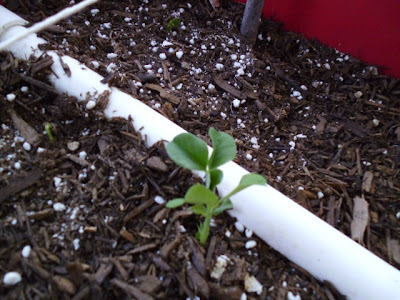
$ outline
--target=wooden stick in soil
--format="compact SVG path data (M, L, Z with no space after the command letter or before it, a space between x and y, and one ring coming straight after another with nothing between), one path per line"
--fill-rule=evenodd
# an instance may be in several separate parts
M255 42L257 37L261 14L263 9L265 0L248 0L246 4L243 18L240 30L241 36L247 41L252 44L256 43Z

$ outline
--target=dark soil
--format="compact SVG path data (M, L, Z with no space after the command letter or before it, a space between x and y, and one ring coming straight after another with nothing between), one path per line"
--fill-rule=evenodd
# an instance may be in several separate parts
M207 1L190 2L156 1L103 1L40 34L50 42L46 47L74 57L103 75L108 83L132 94L184 128L207 140L208 129L212 126L232 134L239 145L237 162L248 170L263 174L271 185L396 267L400 266L399 231L400 192L400 85L399 80L378 74L377 70L339 52L296 34L285 32L279 24L264 19L260 29L261 35L252 49L240 41L238 31L244 5L224 1L220 10L214 11ZM296 299L294 295L300 295L302 299L341 299L331 284L319 281L272 249L258 238L238 231L228 214L216 219L209 246L204 249L194 238L199 219L186 209L173 211L166 209L160 199L168 200L183 196L188 187L199 180L169 160L162 143L148 149L127 120L105 120L100 108L89 110L72 98L57 94L46 82L50 62L43 56L23 63L4 53L0 57L1 68L0 81L0 275L17 270L22 276L22 282L12 286L0 285L0 296L9 299L87 299L96 297L103 299L182 299L199 297L205 299L244 299L243 292L250 299ZM37 22L67 6L70 1L20 1L11 8L30 22ZM357 233L350 225L356 223L354 203L356 197L365 199L369 206L367 228ZM227 269L219 281L210 276L217 259L222 253L230 259ZM245 290L244 281L251 274L264 286L261 295ZM183 25L171 31L165 29L173 17L179 17ZM51 124L54 143L45 132L45 124ZM28 257L22 257L21 250L28 245L33 249ZM251 239L257 242L256 248L246 249L245 243ZM176 97L161 97L160 89L168 90ZM15 94L15 100L6 99L9 94Z

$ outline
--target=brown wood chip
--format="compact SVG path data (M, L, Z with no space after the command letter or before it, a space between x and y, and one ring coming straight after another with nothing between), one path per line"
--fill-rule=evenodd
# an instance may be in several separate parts
M52 216L54 212L54 209L50 208L39 211L28 215L28 218L31 220L42 220L48 218Z
M373 172L369 171L367 171L364 173L362 185L362 190L369 193L374 193L375 191L374 176Z
M153 156L149 158L146 163L148 167L157 171L163 172L167 172L169 169L167 165L164 162L161 157L157 156Z
M37 168L36 168L31 171L27 173L24 177L14 177L10 179L9 178L9 183L7 186L0 188L0 202L4 201L5 200L9 197L20 192L21 191L32 185L37 181L39 180L42 174L42 173L41 169Z
M369 222L369 205L366 200L362 197L357 197L353 198L354 203L353 214L353 219L351 223L351 238L360 243L361 244L363 244L363 241L364 233Z
M112 258L111 260L114 265L120 274L121 276L124 280L128 280L129 278L129 274L126 269L125 269L121 263L118 258Z
M389 255L393 260L399 264L400 264L400 245L399 240L391 239L390 238L387 242L388 249Z
M131 255L136 254L141 252L150 250L155 248L159 245L156 243L151 243L149 244L143 245L135 248L127 252L126 254L130 254Z
M56 274L53 278L53 280L56 284L58 288L62 291L67 293L71 295L73 295L75 294L77 289L73 282L72 282L68 279L65 277L57 275Z
M153 300L154 298L146 293L143 292L139 289L123 281L122 281L115 278L111 280L110 279L111 285L112 284L122 289L129 297L133 297L137 299L144 300Z
M100 286L104 281L107 277L108 277L111 272L113 268L113 264L111 262L107 264L102 264L98 269L94 275L94 279Z
M241 91L236 88L230 84L229 83L229 82L224 80L220 77L218 76L214 76L213 79L214 81L217 85L218 86L225 91L231 94L235 97L241 99L239 100L244 100L248 97L247 93Z
M25 264L40 277L45 280L49 280L51 276L49 272L41 267L42 266L37 265L33 263L31 263L27 261L25 261Z
M124 217L123 222L126 223L133 218L151 206L154 202L154 198L151 198L132 210Z
M122 237L133 244L136 242L136 239L133 234L124 228L119 231L121 232L119 232Z
M144 275L146 276L141 276L138 278L137 279L139 283L138 286L142 291L147 293L150 294L154 294L162 285L162 281L159 280L156 276L152 275Z
M182 235L178 235L174 240L170 242L163 245L160 250L160 256L164 259L168 259L169 256L172 251L180 244L182 239Z
M189 261L186 267L186 272L189 285L195 293L200 295L204 297L206 299L208 299L210 294L210 290L208 284L208 283L192 265Z
M227 300L225 299L234 300L238 300L242 299L242 296L244 292L240 287L236 286L225 287L215 283L210 282L209 285L211 292L211 293L215 299L222 300Z
M163 270L169 272L171 271L171 267L169 266L167 262L165 262L160 256L156 256L156 255L152 257L153 262Z
M30 126L27 122L16 113L13 109L9 109L8 112L16 128L20 131L21 135L25 138L28 143L35 146L39 144L41 139L41 137L34 128Z
M176 96L167 90L160 86L159 85L150 83L151 84L146 84L145 87L149 89L154 90L160 93L160 97L177 105L179 105L180 101L181 101L179 97Z
M201 252L199 247L196 244L193 237L188 237L190 248L192 252L191 260L193 264L196 268L199 273L203 276L206 276L207 271L206 269L205 262L204 253Z

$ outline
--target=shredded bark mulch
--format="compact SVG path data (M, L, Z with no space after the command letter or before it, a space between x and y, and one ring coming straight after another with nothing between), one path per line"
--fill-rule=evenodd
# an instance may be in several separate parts
M104 81L135 96L184 128L207 140L208 129L212 126L232 134L239 145L237 162L249 170L263 174L271 185L396 267L400 266L399 226L400 210L400 82L396 79L381 75L376 67L368 66L347 55L296 34L284 31L281 25L263 19L257 41L253 48L240 41L238 30L244 6L226 0L220 9L214 11L208 1L156 1L103 1L40 34L50 42L43 48L56 50L76 58L105 77ZM22 62L2 52L0 80L0 275L15 271L22 275L21 283L9 286L0 283L0 295L7 299L31 298L172 299L245 299L288 299L343 299L331 283L319 281L272 249L226 214L214 220L209 245L203 248L194 237L200 219L185 208L181 210L166 210L165 201L182 196L191 185L200 180L168 159L163 143L147 148L129 120L106 120L100 106L88 110L85 104L65 95L58 95L46 80L51 62L46 56ZM37 22L69 5L69 1L20 1L12 9L30 22ZM226 270L220 278L212 271L223 261L227 262ZM173 18L179 18L182 24L170 31L166 29ZM253 279L262 285L250 289L247 283ZM247 250L246 243L252 239L257 243L255 247ZM54 141L50 137L46 128L50 128Z

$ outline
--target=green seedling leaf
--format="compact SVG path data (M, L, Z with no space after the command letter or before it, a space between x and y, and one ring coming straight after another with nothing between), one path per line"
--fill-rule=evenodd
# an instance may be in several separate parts
M51 143L54 143L55 141L55 139L52 132L53 125L51 123L47 122L45 126L46 133L48 136Z
M218 131L214 128L210 128L209 133L212 140L213 150L212 154L209 161L209 166L210 170L215 169L229 161L233 160L236 155L237 147L235 141L232 136L226 133Z
M185 196L185 202L189 204L202 204L206 205L210 207L214 207L218 205L218 196L212 191L211 191L204 186L200 184L196 184L190 188L187 192Z
M255 185L262 185L266 184L266 180L262 175L251 173L253 174L248 174L243 176L239 184L239 186L234 189L227 197L228 198L250 186Z
M207 236L206 231L205 222L201 222L199 226L198 225L198 230L196 234L196 238L201 242L201 241L209 239L208 238L208 234Z
M223 177L223 173L221 170L217 169L213 170L209 173L210 178L210 182L209 189L213 191L215 191L216 186L222 181Z
M205 217L207 215L207 211L206 207L202 204L197 204L199 205L195 205L191 207L190 206L190 210L194 213L198 215L201 215Z
M181 206L186 203L184 198L177 198L172 200L171 200L167 202L166 207L169 208L176 208Z
M262 185L266 184L267 181L266 181L265 177L259 174L251 173L252 174L247 174L243 176L239 184L239 188L243 186L244 188L248 187L252 185Z
M208 155L208 150L207 145L204 141L192 134L188 133L184 133L175 137L171 142L167 144L166 149L168 154L173 161L177 164L185 168L193 170L200 170L204 171L207 169Z
M201 244L205 246L207 243L208 238L210 231L210 227L211 219L212 215L211 212L208 212L205 217L205 219L198 227L198 231L196 235L197 239L199 240Z
M168 23L167 28L168 31L171 31L176 28L180 26L181 24L181 19L179 18L175 18L173 19Z
M256 174L250 174L243 176L238 186L231 193L220 199L215 192L217 185L221 183L223 178L223 173L218 167L234 159L236 155L237 148L233 137L223 132L220 132L213 128L210 128L209 132L214 149L209 160L208 155L208 148L205 142L192 134L188 133L181 134L174 138L172 142L168 143L166 147L168 154L173 161L179 165L187 169L204 171L206 176L205 181L205 186L200 184L196 184L187 191L184 199L182 198L173 199L165 205L169 208L176 208L181 206L186 203L191 205L190 210L196 214L204 217L204 221L199 224L196 236L202 245L206 246L210 231L210 224L213 216L217 216L223 212L234 207L229 197L252 185L262 185L266 184L266 180L263 176Z
M226 199L221 205L214 210L213 216L217 216L226 210L234 208L233 207L233 205L230 199Z

